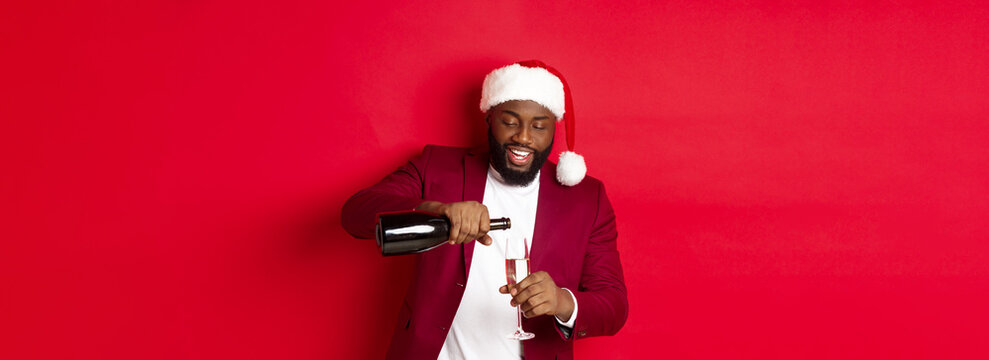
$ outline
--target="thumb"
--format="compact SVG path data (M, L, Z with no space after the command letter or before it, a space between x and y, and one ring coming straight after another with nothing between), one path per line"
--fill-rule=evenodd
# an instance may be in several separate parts
M498 293L506 294L509 292L508 287L507 285L504 285L500 287L498 291L500 292Z
M490 236L486 234L486 235L477 241L481 242L481 243L486 246L490 246L491 245L493 241L491 237Z

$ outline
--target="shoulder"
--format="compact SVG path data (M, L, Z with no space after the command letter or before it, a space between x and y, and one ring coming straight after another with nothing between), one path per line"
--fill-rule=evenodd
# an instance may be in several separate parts
M461 147L456 147L437 145L426 145L423 149L422 153L413 163L423 172L429 172L435 175L453 175L459 171L464 171L465 167L484 167L480 163L488 161L486 156L477 156L487 154L479 154L476 149Z
M471 152L471 149L462 147L455 147L439 145L430 144L424 146L423 153L424 155L442 157L461 157Z
M454 164L462 164L464 158L472 153L471 149L467 148L436 145L429 144L424 147L420 158L424 163L435 164L443 164L447 166Z
M604 195L604 185L602 181L592 176L588 175L579 183L573 186L566 186L559 183L556 178L556 164L548 161L541 171L546 174L541 177L541 184L547 184L555 190L553 191L562 194L566 194L566 197L576 199L585 199L588 197L596 198Z
M587 232L594 231L593 227L602 224L614 223L614 212L602 181L592 176L585 176L581 182L573 186L566 186L559 183L556 179L555 163L542 169L546 175L542 175L540 185L540 208L545 204L550 204L551 208L558 209L562 220L563 218L570 224L587 224Z

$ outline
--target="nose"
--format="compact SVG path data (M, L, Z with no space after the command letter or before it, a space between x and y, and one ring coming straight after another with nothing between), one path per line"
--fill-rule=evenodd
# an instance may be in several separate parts
M527 126L520 126L520 129L512 136L512 140L517 143L523 145L530 146L532 141L530 131Z

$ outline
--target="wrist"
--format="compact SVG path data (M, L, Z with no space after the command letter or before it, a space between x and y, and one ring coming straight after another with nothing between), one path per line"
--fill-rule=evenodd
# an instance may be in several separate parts
M569 321L573 315L574 307L572 296L569 291L563 288L557 288L557 296L559 300L556 318L560 321L565 323Z
M432 213L439 215L440 213L439 208L444 204L437 201L424 201L418 205L415 209L416 210L424 211Z

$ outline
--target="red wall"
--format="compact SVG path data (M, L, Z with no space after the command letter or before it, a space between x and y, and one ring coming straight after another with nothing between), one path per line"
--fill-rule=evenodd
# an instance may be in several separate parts
M578 124L577 149L587 157L591 175L604 179L619 218L620 241L631 304L629 322L617 336L579 341L579 358L754 359L989 359L989 229L986 221L989 210L989 31L987 6L843 1L806 5L755 1L743 6L680 2L506 2L496 5L454 1L430 4L224 1L54 3L23 1L0 4L0 129L3 173L0 177L0 358L201 359L242 358L268 359L375 358L383 355L413 261L379 257L372 242L350 239L339 226L339 207L350 194L376 181L430 143L465 146L485 139L477 106L482 75L498 65L538 57L562 70L573 87Z

